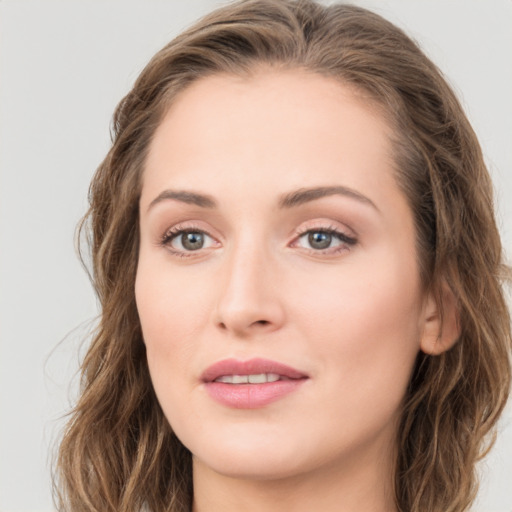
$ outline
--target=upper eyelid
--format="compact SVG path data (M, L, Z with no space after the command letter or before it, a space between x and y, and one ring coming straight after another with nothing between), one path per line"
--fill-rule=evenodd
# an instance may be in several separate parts
M354 237L348 235L338 230L333 230L311 229L306 231L302 234L294 238L291 245L296 246L302 238L311 232L321 232L328 233L332 235L336 238L343 244L350 246L354 246L358 243L358 239Z
M356 240L356 237L348 233L341 229L331 227L329 228L317 227L319 228L308 228L303 231L299 231L297 234L298 237L301 237L311 232L320 232L327 233L340 236L352 240Z
M301 236L310 232L316 232L314 231L320 232L344 234L346 233L341 229L332 226L328 227L318 226L320 227L310 227L303 229L298 229L296 233L297 234Z
M356 231L343 222L330 219L314 219L301 223L298 227L294 229L295 236L299 236L308 232L317 230L335 233L338 233L352 239L357 239L358 235Z
M210 230L200 225L196 222L187 222L178 223L166 229L163 233L161 239L165 238L171 235L177 235L181 233L188 232L193 232L195 231L204 233L209 236L213 238L218 238L212 234L212 230Z
M339 221L331 219L312 219L302 222L292 230L288 237L289 243L301 236L314 230L328 232L335 234L337 233L349 239L358 240L358 235L354 229ZM218 242L222 242L223 237L214 229L204 225L204 221L193 220L179 222L165 229L159 237L160 240L169 239L184 232L198 231L204 233Z

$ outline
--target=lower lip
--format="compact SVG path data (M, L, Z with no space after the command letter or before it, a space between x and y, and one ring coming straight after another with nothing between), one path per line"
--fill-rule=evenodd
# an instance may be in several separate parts
M263 407L282 398L298 389L307 379L295 379L291 380L281 380L269 383L255 384L231 384L216 382L211 382L205 383L206 390L213 399L221 404L232 408L243 409L254 409Z

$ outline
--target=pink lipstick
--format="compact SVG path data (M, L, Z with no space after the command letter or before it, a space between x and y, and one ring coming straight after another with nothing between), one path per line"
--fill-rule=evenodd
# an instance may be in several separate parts
M274 361L259 358L246 361L238 361L234 359L222 360L206 369L201 376L207 391L212 398L221 404L232 408L251 409L263 407L297 390L309 377L303 372Z

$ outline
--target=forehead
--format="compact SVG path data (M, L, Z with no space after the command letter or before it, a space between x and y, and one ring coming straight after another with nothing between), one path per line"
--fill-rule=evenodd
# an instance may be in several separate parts
M165 181L172 181L175 187L189 188L191 183L214 185L224 181L243 181L251 186L251 181L271 180L277 190L282 180L288 180L282 187L297 187L342 180L345 185L356 188L370 179L376 186L381 179L389 179L393 165L391 146L391 129L372 101L356 89L337 80L302 70L284 70L264 69L245 76L219 74L200 79L188 87L177 96L154 134L146 164L143 189L165 186Z

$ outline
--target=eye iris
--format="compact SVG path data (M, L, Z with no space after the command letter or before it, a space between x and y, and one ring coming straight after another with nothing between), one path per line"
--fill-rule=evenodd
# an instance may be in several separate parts
M184 248L191 251L201 249L204 244L204 237L203 233L197 232L189 232L187 233L183 233L181 237L181 241Z
M332 237L331 233L321 232L311 232L308 236L308 241L311 247L315 249L323 249L327 248L331 245Z

